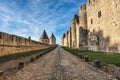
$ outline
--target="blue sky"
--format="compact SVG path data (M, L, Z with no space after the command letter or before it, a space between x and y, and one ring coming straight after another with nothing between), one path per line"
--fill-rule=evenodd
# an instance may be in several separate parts
M72 17L73 19L74 14L79 14L79 7L85 3L86 3L87 0L0 0L0 31L2 32L6 32L11 34L15 34L20 36L27 37L31 36L32 39L38 41L44 29L46 29L46 31L48 34L48 36L51 36L51 32L52 34L53 32L57 39L57 43L61 43L61 38L64 32L65 33L70 27Z

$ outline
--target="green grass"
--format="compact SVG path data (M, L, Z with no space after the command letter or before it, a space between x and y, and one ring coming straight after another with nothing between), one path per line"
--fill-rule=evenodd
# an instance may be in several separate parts
M11 60L20 59L22 57L31 56L29 55L37 54L42 53L40 52L45 53L51 51L57 47L55 46L54 46L44 49L32 51L26 52L24 52L13 54L8 55L4 56L0 56L0 63L6 62Z
M100 60L103 66L104 65L109 64L113 64L117 66L120 66L120 54L115 53L111 54L112 53L108 54L110 53L99 52L91 51L80 50L72 48L67 47L63 47L64 49L71 52L75 54L76 54L80 55L78 54L86 55L90 57L90 61L96 60Z

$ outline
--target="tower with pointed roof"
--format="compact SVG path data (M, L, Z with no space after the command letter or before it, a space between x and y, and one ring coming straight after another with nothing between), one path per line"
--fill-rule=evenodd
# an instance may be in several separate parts
M46 30L44 30L39 40L41 43L49 44L49 40L48 36L46 32Z
M51 45L55 45L56 43L56 38L53 33L52 34L49 40L49 44Z

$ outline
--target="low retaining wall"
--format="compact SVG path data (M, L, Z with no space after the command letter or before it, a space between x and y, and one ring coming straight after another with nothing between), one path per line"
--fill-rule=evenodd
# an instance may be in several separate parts
M42 45L40 46L0 46L0 56L2 56L12 54L23 52L31 51L36 50L47 48L50 46L46 45Z

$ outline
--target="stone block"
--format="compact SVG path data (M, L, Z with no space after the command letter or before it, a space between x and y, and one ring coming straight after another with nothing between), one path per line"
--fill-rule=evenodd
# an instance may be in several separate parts
M120 67L116 67L115 69L115 73L116 77L120 79Z
M41 52L39 56L42 57L42 53Z
M99 68L101 67L101 62L98 60L94 60L94 67Z
M37 54L36 59L39 59L40 56L38 55Z
M18 68L20 69L24 67L24 63L26 62L22 61L20 62L19 63L19 67Z
M30 62L33 62L34 60L34 58L32 58L31 57Z
M4 72L2 71L0 71L0 80L4 80Z
M85 57L81 54L79 54L79 58L83 59Z
M85 56L84 58L85 62L89 62L89 56Z

